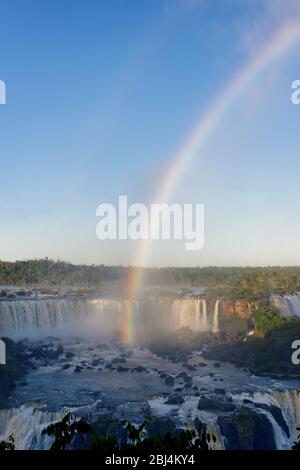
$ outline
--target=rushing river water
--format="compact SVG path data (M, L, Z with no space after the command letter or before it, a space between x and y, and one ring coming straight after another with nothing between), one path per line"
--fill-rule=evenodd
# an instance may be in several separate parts
M99 335L99 324L112 325L109 320L102 320L105 310L101 301L91 303L93 316L96 304L101 319L94 334L88 334L84 327L89 320L86 305L57 300L23 300L17 304L13 301L0 302L0 323L3 331L20 334L23 328L27 333L35 332L26 344L31 366L24 380L18 384L8 400L4 409L0 410L0 441L13 434L17 449L47 449L51 443L51 439L42 435L42 431L49 423L59 420L68 410L95 422L98 416L109 413L116 419L128 419L135 423L141 422L146 413L158 418L170 418L178 427L193 426L197 417L217 436L216 448L220 449L247 446L239 435L240 430L232 419L232 413L254 411L260 416L253 421L254 433L265 435L264 445L268 448L289 449L297 436L296 427L300 425L300 381L282 381L254 376L248 372L229 365L203 359L199 351L191 354L187 362L175 362L154 354L148 349L136 346L130 347ZM171 310L171 316L179 325L191 321L193 329L218 331L218 304L214 305L211 314L205 309L203 301L189 299L186 304L175 302ZM199 407L200 397L215 398L219 407ZM114 311L115 319L121 316L123 308L117 302L106 309L106 313ZM41 328L39 338L35 337L39 325L52 330L53 337L43 337ZM68 319L77 322L76 337L66 328ZM47 352L56 350L60 344L60 354L51 358ZM259 437L250 445L255 448L259 445Z

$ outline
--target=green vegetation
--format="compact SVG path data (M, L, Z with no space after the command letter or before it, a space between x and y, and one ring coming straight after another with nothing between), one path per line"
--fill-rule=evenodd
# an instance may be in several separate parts
M237 367L244 367L257 374L271 374L275 376L279 374L280 376L289 377L300 378L299 367L294 365L291 360L292 351L291 345L295 338L300 338L300 322L296 320L288 320L280 325L267 331L263 337L248 337L246 341L239 340L210 345L209 349L203 353L205 358L234 363Z
M188 429L180 431L177 435L173 435L169 432L162 436L158 434L154 437L147 437L147 428L150 422L150 419L145 419L141 425L136 427L127 421L122 423L127 434L126 443L121 444L115 434L97 434L89 424L81 419L75 419L69 412L61 421L50 425L42 433L54 438L54 442L51 446L50 450L63 450L69 447L76 434L78 435L84 449L95 450L106 452L110 452L114 451L118 452L131 451L149 451L153 452L161 450L168 451L173 451L175 448L177 452L187 450L191 451L196 450L210 450L210 444L216 442L215 436L206 432L206 427L202 423L198 423L198 432Z
M207 294L213 298L222 298L230 300L244 299L250 302L264 299L271 293L275 291L281 293L300 291L300 267L217 267L173 268L144 268L144 278L146 283L162 286L178 285L183 286L200 285L208 287ZM0 285L30 285L34 284L46 286L61 285L98 286L105 281L124 281L138 268L132 267L93 265L75 265L62 261L55 261L45 258L46 259L25 260L13 262L0 261ZM6 295L5 290L0 295Z
M260 302L254 305L253 312L254 310L253 317L255 323L256 331L259 335L264 336L272 330L283 327L288 324L291 320L286 318L281 317L279 310L275 306L269 305L265 305Z
M55 261L46 259L40 259L9 262L0 261L0 284L5 285L30 285L34 284L47 285L99 285L100 282L120 279L125 276L128 268L118 267L111 267L102 265L96 266L78 265L74 265L70 263L61 261Z

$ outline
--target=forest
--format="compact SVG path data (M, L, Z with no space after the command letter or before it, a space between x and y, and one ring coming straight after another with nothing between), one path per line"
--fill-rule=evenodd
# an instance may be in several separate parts
M300 291L300 266L281 267L211 267L181 267L143 268L143 276L145 283L152 284L156 286L177 286L185 287L200 285L207 287L207 295L216 298L226 298L231 300L242 299L249 301L262 299L273 292L284 293ZM23 260L12 262L0 261L0 282L1 286L10 285L34 285L53 286L57 285L80 286L92 286L99 287L103 282L114 281L124 281L139 267L134 267L95 265L76 265L69 262L45 259Z

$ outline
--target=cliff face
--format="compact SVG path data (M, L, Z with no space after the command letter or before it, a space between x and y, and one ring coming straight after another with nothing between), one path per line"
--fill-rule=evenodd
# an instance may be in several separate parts
M229 416L219 416L217 422L224 437L225 449L236 450L275 450L276 446L272 424L265 415L246 408L241 408L240 410Z
M237 316L241 319L250 319L252 315L251 310L249 303L244 300L238 300L232 303L227 301L222 301L221 304L221 312L226 319L229 319L235 316Z
M220 301L219 327L219 331L233 338L244 336L251 331L254 327L252 319L252 314L251 307L246 301L242 300L232 302L228 301Z

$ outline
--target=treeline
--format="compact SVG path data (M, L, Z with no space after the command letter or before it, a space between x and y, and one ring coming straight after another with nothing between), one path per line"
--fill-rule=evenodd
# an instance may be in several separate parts
M122 266L118 267L114 267L101 265L75 265L68 262L60 261L54 261L46 258L42 259L26 260L11 262L0 261L0 284L5 285L31 285L35 284L42 285L87 285L96 286L105 281L112 281L125 278L128 270Z
M205 267L183 268L174 267L160 268L145 268L143 275L145 282L153 285L162 286L174 285L187 286L199 285L206 286L210 295L216 297L223 297L234 299L256 300L275 291L284 293L300 291L300 267ZM13 262L0 261L0 284L5 285L13 284L18 285L30 285L34 284L47 285L72 285L97 286L105 281L125 281L133 270L138 270L133 267L97 265L75 265L71 263L62 261L57 261L46 259L25 260Z

